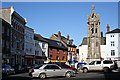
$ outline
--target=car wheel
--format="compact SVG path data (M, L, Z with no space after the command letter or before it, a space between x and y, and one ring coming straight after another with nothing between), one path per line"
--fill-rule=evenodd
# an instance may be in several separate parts
M44 79L46 78L46 74L45 73L41 73L39 76L39 78Z
M83 73L87 73L88 71L87 67L86 69L85 67L83 70Z
M71 76L71 72L67 72L65 76L68 78L72 77Z
M103 69L105 73L108 73L109 72L109 68L105 68Z

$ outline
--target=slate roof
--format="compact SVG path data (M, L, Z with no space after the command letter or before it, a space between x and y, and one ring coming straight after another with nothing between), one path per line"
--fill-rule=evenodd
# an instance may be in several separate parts
M62 41L68 45L66 46L72 47L76 47L74 48L78 47L75 45L67 44L67 38L63 36L61 36ZM57 37L59 36L57 34L53 34Z
M67 38L63 36L61 36L62 41L63 40L67 40ZM59 36L57 34L53 34L57 37Z
M106 45L106 37L101 37L101 45ZM87 45L87 37L84 37L81 44L79 46L83 45Z
M46 39L48 42L49 47L52 47L62 49L67 50L67 48L59 41L54 40L45 38L43 39Z
M46 42L48 43L49 42L45 39L39 34L34 34L34 40L36 40Z
M78 46L74 45L71 45L67 44L67 46L76 48Z
M113 30L106 33L106 34L113 33L120 33L120 29L118 28L117 28Z

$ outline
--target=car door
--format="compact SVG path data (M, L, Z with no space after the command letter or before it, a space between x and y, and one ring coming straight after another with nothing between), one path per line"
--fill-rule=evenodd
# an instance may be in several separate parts
M93 62L89 63L89 67L88 65L89 69L90 70L94 70L95 65L95 61L91 61Z
M96 61L96 63L94 69L97 70L102 70L102 66L101 61Z
M52 65L46 65L44 68L44 72L45 72L47 76L54 76L55 74L53 68L52 70Z
M61 76L65 73L64 72L60 67L56 65L52 65L52 68L54 72L55 76Z

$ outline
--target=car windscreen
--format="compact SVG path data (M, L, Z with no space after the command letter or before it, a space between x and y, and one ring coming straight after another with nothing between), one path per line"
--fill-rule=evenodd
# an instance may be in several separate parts
M3 65L2 68L11 68L11 66L9 65Z
M39 65L35 67L34 68L34 69L38 69L44 65Z

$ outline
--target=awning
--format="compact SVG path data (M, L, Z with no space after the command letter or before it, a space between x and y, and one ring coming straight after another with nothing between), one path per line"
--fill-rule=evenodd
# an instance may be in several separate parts
M47 57L45 56L35 56L35 59L47 59Z
M25 58L32 58L33 60L34 56L35 55L25 55Z
M66 60L49 60L52 62L66 62Z

